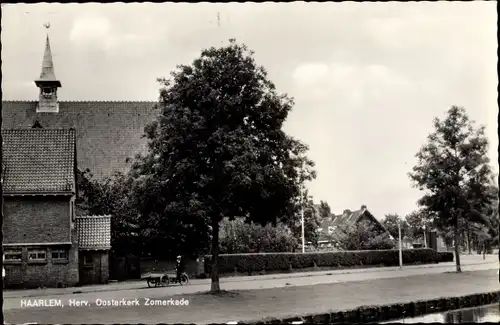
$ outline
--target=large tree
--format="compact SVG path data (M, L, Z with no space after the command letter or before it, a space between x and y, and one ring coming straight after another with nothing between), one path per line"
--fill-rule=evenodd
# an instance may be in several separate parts
M395 249L396 240L390 238L386 231L382 231L369 222L364 220L351 225L345 225L339 226L340 230L336 232L334 240L339 248L343 250L372 250Z
M141 244L145 242L140 235L139 217L137 211L134 206L130 201L129 191L131 184L131 179L122 173L117 173L110 177L102 179L95 179L92 175L89 169L82 171L78 170L77 177L78 194L76 205L78 213L92 215L111 215L111 254L115 256L121 256L129 254L141 254Z
M484 127L475 127L474 122L469 119L465 109L454 106L448 110L445 120L434 119L434 131L428 137L427 141L416 155L418 162L409 175L415 186L419 189L425 191L425 195L418 202L432 218L434 226L443 231L452 230L455 249L456 270L461 273L459 244L461 241L460 234L470 222L485 222L484 213L484 208L490 204L492 199L489 189L491 172L487 155L488 142L484 134Z
M406 220L402 218L397 214L386 214L383 220L382 219L382 224L397 241L399 237L399 223L401 226L401 237L403 238L408 235L408 224Z
M407 226L406 234L409 239L410 237L413 241L424 237L424 233L425 229L429 229L431 226L431 222L426 214L422 209L418 209L420 210L415 210L411 212L405 216L405 222Z
M136 163L136 179L142 179L149 189L149 199L142 207L158 217L157 228L168 227L170 220L182 220L187 229L199 228L202 233L205 227L211 230L211 259L212 263L211 292L220 292L218 269L219 243L219 224L223 218L241 217L263 225L285 219L296 212L295 202L300 192L301 181L313 177L311 170L314 164L306 156L307 146L287 135L283 130L283 125L293 105L293 101L285 95L278 94L273 83L268 78L265 69L257 64L248 48L231 40L228 46L206 49L189 65L181 65L171 75L170 79L158 79L163 84L158 105L161 112L157 120L147 128L146 135L149 141L149 152ZM307 175L300 177L302 169Z
M282 223L278 223L275 227L270 224L264 226L246 221L242 218L236 218L232 221L228 218L224 218L221 223L220 228L220 250L222 254L256 253L265 252L292 252L297 246L297 239L288 227Z

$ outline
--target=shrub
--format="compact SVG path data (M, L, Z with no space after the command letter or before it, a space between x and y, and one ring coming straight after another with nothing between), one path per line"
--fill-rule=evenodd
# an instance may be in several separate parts
M219 267L220 274L237 272L242 273L248 273L266 271L281 271L288 270L290 266L294 269L301 269L310 268L314 266L323 267L339 267L374 266L380 265L389 266L399 266L399 250L367 250L363 251L323 252L297 253L273 253L239 254L220 254ZM453 254L446 252L437 252L431 249L411 249L409 250L403 250L403 262L405 265L414 264L426 264L453 261ZM205 256L205 272L209 274L211 271L211 255Z
M442 262L453 262L454 260L454 256L452 252L438 252L439 258L441 263Z
M342 249L347 251L362 250L380 250L395 249L395 241L390 238L388 233L380 229L379 229L369 222L363 220L355 224L351 225L338 226L336 238L337 245Z
M254 223L245 223L242 218L237 218L231 222L227 217L221 222L220 235L220 253L225 254L260 253L265 252L291 252L297 245L297 241L290 230L286 225L279 223L274 227L271 225L262 226Z

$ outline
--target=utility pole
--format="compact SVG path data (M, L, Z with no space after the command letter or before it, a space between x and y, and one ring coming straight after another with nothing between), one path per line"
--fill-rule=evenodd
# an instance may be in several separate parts
M403 265L402 250L402 242L401 225L401 221L398 221L398 227L399 245L399 265L401 269Z
M2 106L0 106L0 216L1 220L0 229L0 239L2 247L2 256L4 259L3 238L3 223L4 219L3 212L3 190L4 170L3 165L4 167L3 158L3 136L1 131L3 123L2 116ZM4 277L2 273L2 284L1 282L2 289L1 304L0 308L3 310L3 306L4 298L3 300ZM1 313L0 317L0 321L3 325L4 321L3 313ZM2 260L2 272L4 272L3 259Z
M304 215L304 201L303 184L304 180L302 179L301 179L304 173L303 170L303 162L301 163L300 176L300 182L301 210L301 229L302 249L302 253L305 253L305 234Z
M302 247L302 253L305 253L305 235L304 216L304 202L302 186L301 184L301 189L300 193L301 197L301 229Z

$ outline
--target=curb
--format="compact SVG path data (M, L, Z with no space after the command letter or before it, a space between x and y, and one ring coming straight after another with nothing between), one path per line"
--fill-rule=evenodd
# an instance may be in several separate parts
M248 324L301 324L305 323L310 324L323 324L328 323L332 324L345 323L360 323L390 321L399 320L403 318L411 318L433 313L444 312L459 309L475 307L492 304L500 302L500 291L493 291L493 292L474 294L456 297L440 298L429 300L423 300L406 303L398 303L389 305L369 306L364 306L351 310L319 314L312 314L299 317L286 318L282 319L268 318L259 321L241 322Z

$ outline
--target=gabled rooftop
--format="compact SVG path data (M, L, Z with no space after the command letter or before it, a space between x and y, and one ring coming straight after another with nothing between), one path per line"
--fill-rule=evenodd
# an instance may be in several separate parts
M31 129L2 130L3 142L3 186L5 195L56 194L69 194L75 192L75 163L76 133L75 129L46 129L35 128Z
M98 178L109 176L118 171L127 172L132 162L127 159L132 158L138 153L143 153L147 150L146 139L142 138L145 126L156 118L158 111L155 107L156 102L148 101L141 102L109 101L59 101L59 113L36 113L37 101L2 101L3 129L30 129L37 121L42 128L76 128L78 168L82 170L88 168Z
M319 233L319 239L323 241L331 238L335 239L335 238L340 236L342 231L341 228L348 227L356 224L365 216L370 219L375 223L379 225L382 230L387 231L383 225L368 211L367 207L363 205L361 209L353 211L346 209L342 214L338 215L333 215L332 213L331 218L323 219L318 229Z

